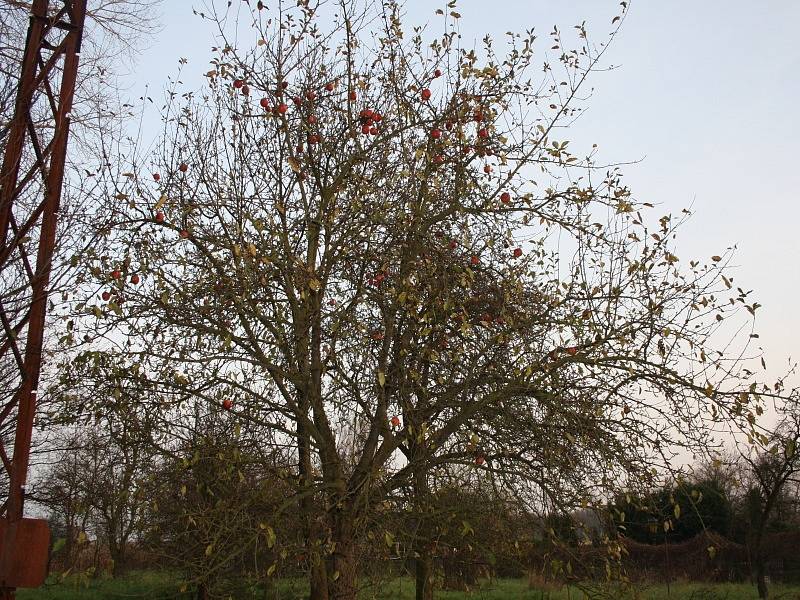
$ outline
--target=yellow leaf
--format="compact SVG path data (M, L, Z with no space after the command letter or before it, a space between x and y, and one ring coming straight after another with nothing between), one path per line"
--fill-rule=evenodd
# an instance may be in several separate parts
M267 541L267 546L271 549L274 545L276 541L276 535L273 528L269 525L266 529Z
M299 162L296 158L292 157L288 157L288 162L291 168L294 172L299 173L301 170L301 166Z
M205 550L205 554L206 556L210 556L212 554L213 550L213 544L209 544L206 548Z
M321 289L321 283L316 278L312 278L309 283L309 287L312 291L317 292Z
M167 200L167 196L166 195L162 195L155 206L155 210L158 210L162 208L165 204Z
M270 577L273 575L276 569L276 564L274 563L268 568L267 572L267 576Z
M378 371L378 381L380 386L384 388L385 382L385 375L383 371Z

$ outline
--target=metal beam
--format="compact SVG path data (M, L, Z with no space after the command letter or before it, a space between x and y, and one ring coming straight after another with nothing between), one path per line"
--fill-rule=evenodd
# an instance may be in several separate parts
M62 0L53 8L48 0L33 0L14 113L6 140L0 172L0 308L3 337L0 347L0 360L17 371L0 404L0 433L14 427L13 452L10 456L0 437L0 477L6 477L9 484L8 496L0 512L2 523L0 542L0 600L14 597L14 587L30 584L31 579L19 579L18 564L33 564L47 557L48 546L40 528L36 528L36 535L27 534L32 520L23 519L24 504L33 424L42 358L43 337L49 284L64 174L70 122L86 9L86 0ZM47 116L47 127L31 125L42 120L42 112ZM30 265L32 255L36 257L35 269ZM53 98L53 89L59 89L58 98Z

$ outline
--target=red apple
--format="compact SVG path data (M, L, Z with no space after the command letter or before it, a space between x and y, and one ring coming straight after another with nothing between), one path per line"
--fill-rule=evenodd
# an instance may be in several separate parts
M437 154L433 159L434 164L439 165L443 164L444 162L444 156L440 154Z
M377 123L381 122L382 118L382 116L380 113L374 112L372 116L373 120Z
M157 211L155 217L155 221L159 223L163 223L164 221L164 215L162 211Z
M475 122L481 122L483 119L483 115L481 111L477 109L474 113L473 117Z
M399 426L401 422L398 416L397 417L396 415L391 418L391 424L393 427L397 427Z
M327 84L326 82L325 89L326 91L331 92L334 90L334 83L332 82L328 82Z
M451 240L449 243L449 247L450 249L454 249L457 247L457 243L455 240Z
M510 193L506 192L503 192L500 197L502 202L506 204L510 203L511 199Z
M157 182L159 181L161 177L159 173L154 173L153 175L153 179Z
M243 85L245 86L242 86L241 91L244 96L249 96L249 88L247 85Z
M287 89L289 84L285 81L284 80L281 84L281 88L283 89Z
M357 99L357 92L355 91L351 91L349 94L349 100L352 101L356 101Z
M140 276L137 274L133 274L131 277L130 281L133 285L137 285L140 281Z
M180 171L185 173L188 169L188 165L186 163L182 163L179 165L179 169Z
M369 129L369 134L373 136L377 135L378 134L378 130L376 126L375 128L374 126Z
M366 124L362 125L362 132L364 135L368 135L370 132L370 125Z
M513 252L514 257L517 258L521 257L522 256L522 252L521 248L515 248Z
M269 111L270 105L268 98L264 97L260 100L260 106L265 109Z
M313 125L314 124L317 122L317 117L316 119L315 115L310 115L307 120L308 123Z
M440 129L436 128L431 131L431 136L432 138L437 140L441 138L442 133Z
M232 409L232 402L230 399L226 399L222 402L222 406L224 410L229 411Z
M104 291L101 295L103 301L109 301L111 297L111 293L108 291Z
M485 462L485 457L482 455L477 455L475 459L475 464L479 466L482 466Z
M298 96L294 96L292 100L295 105L297 106L301 106L302 102L301 98Z
M479 260L478 256L473 255L470 260L471 265L475 266L479 264Z
M243 87L244 83L244 81L240 79L237 79L233 81L233 87L237 89L239 89Z
M316 96L316 94L314 91L310 90L306 92L306 98L310 101L311 101L315 100Z
M286 113L288 109L288 105L284 103L282 103L278 105L277 110L280 114L284 114Z
M486 128L482 128L478 130L478 137L482 138L484 139L489 137L488 131Z
M441 77L442 73L443 72L439 69L436 69L434 72L434 77L436 78Z
M116 269L112 271L111 274L112 279L116 280L120 279L121 275L121 271L118 269Z
M179 231L179 235L182 239L186 239L189 237L189 233L188 230L184 229L182 229Z
M567 354L571 356L575 356L578 352L578 348L576 347L567 347L565 350Z
M423 101L426 101L430 99L432 94L431 95L431 90L427 88L426 88L421 91L421 97Z
M311 135L310 135L308 140L310 144L314 145L319 143L320 141L320 136L317 134L313 134Z
M492 171L492 167L489 165L485 165L483 169L486 174L490 174Z

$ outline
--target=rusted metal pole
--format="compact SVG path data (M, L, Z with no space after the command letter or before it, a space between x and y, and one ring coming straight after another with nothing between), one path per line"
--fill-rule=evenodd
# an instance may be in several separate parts
M34 0L13 118L5 149L0 181L0 274L6 268L17 250L27 267L27 257L33 250L24 233L15 223L22 216L21 222L33 225L40 218L35 270L28 269L29 307L17 313L17 323L13 325L3 312L4 333L3 352L14 349L19 369L19 386L2 411L4 419L13 414L13 407L17 407L13 455L9 458L1 443L3 466L7 471L10 487L5 506L4 529L0 549L0 600L14 597L14 587L28 584L19 565L32 564L46 557L48 549L41 536L34 539L23 534L23 512L33 424L42 358L42 350L48 291L64 175L70 123L87 0L62 0L60 8L52 11L48 0ZM52 111L52 139L45 145L39 138L31 112L39 96L46 98ZM25 214L16 215L14 210L22 195L34 181L33 172L42 174L36 182L42 186L44 198ZM33 165L20 183L19 174L26 151L34 156ZM26 324L24 355L16 345ZM60 75L59 95L55 99L51 93ZM55 43L47 38L57 33L63 37ZM63 56L63 65L60 71L54 67Z

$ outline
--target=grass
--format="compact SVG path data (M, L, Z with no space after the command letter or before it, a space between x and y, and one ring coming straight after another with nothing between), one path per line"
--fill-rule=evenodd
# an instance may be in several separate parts
M52 577L45 586L36 590L18 590L17 597L21 600L112 600L116 599L189 600L194 597L191 591L181 592L177 577L167 572L141 571L116 579L101 578L93 579L76 576L66 578ZM607 591L600 597L611 600L755 600L757 596L754 586L745 584L674 583L669 589L664 585L640 586L632 590L615 589ZM459 592L436 591L435 600L587 600L594 597L575 587L548 590L530 589L525 580L506 579L490 583L486 582L479 588L467 593ZM304 581L290 580L279 580L269 594L265 594L263 589L248 589L243 583L231 588L230 597L234 599L285 600L300 600L306 597L307 587ZM360 600L414 600L413 579L399 578L386 585L365 588L360 595ZM800 600L800 586L773 585L771 590L771 600Z

